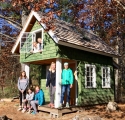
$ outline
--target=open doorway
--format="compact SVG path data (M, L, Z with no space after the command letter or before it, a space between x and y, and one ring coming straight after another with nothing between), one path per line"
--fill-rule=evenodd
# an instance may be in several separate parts
M73 81L73 86L70 90L70 105L75 105L76 104L77 92L77 81L75 80L74 73L76 69L76 62L74 61L72 62L67 62L69 63L69 67L72 71L73 73L74 83ZM65 105L66 103L66 94L65 92L64 103ZM62 70L64 67L65 66L62 66ZM62 65L63 65L63 64L62 63Z

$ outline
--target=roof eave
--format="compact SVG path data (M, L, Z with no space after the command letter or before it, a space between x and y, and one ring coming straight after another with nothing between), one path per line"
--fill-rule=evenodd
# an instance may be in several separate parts
M101 51L96 50L85 47L73 44L67 42L59 41L58 43L59 45L63 45L68 47L75 48L77 49L86 51L94 53L99 54L110 57L115 57L116 58L120 57L120 56L113 54L106 53Z

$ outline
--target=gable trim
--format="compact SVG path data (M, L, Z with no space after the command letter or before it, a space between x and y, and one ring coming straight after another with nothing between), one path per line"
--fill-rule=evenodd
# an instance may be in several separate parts
M15 53L15 51L17 47L19 44L21 38L23 34L21 33L25 32L30 22L32 17L33 17L33 13L32 11L27 19L26 23L23 28L18 37L16 42L11 51L13 53Z

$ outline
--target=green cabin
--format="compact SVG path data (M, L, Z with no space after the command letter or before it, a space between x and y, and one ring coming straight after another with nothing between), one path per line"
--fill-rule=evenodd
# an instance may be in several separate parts
M40 12L31 11L31 12L25 24L12 49L12 54L20 54L20 63L26 64L25 65L24 69L29 77L30 70L30 64L41 65L42 68L40 85L44 92L46 102L49 101L49 93L46 87L46 72L52 62L56 62L56 84L55 103L55 107L58 108L60 102L61 88L61 70L62 72L64 62L68 62L69 66L72 70L74 74L74 84L71 90L71 98L70 105L89 105L106 103L110 101L114 101L115 93L115 84L114 71L113 58L120 56L116 51L109 46L96 35L93 33L84 29L80 30L82 33L78 31L74 25L60 20L54 20L53 25L54 23L55 29L53 30L45 31L46 25L39 22L44 15ZM37 41L38 38L41 38L41 45L40 52L33 52L33 43Z

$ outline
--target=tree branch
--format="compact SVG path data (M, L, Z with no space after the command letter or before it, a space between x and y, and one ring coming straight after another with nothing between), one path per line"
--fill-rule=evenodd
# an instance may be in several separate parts
M23 28L22 27L22 25L15 21L9 18L2 15L0 15L0 18L4 19L10 24L19 29Z
M125 6L118 0L113 0L116 2L120 5L121 5L124 10L125 10Z
M2 35L15 41L12 42L16 41L16 39L14 39L14 38L7 35L0 32L0 35Z

